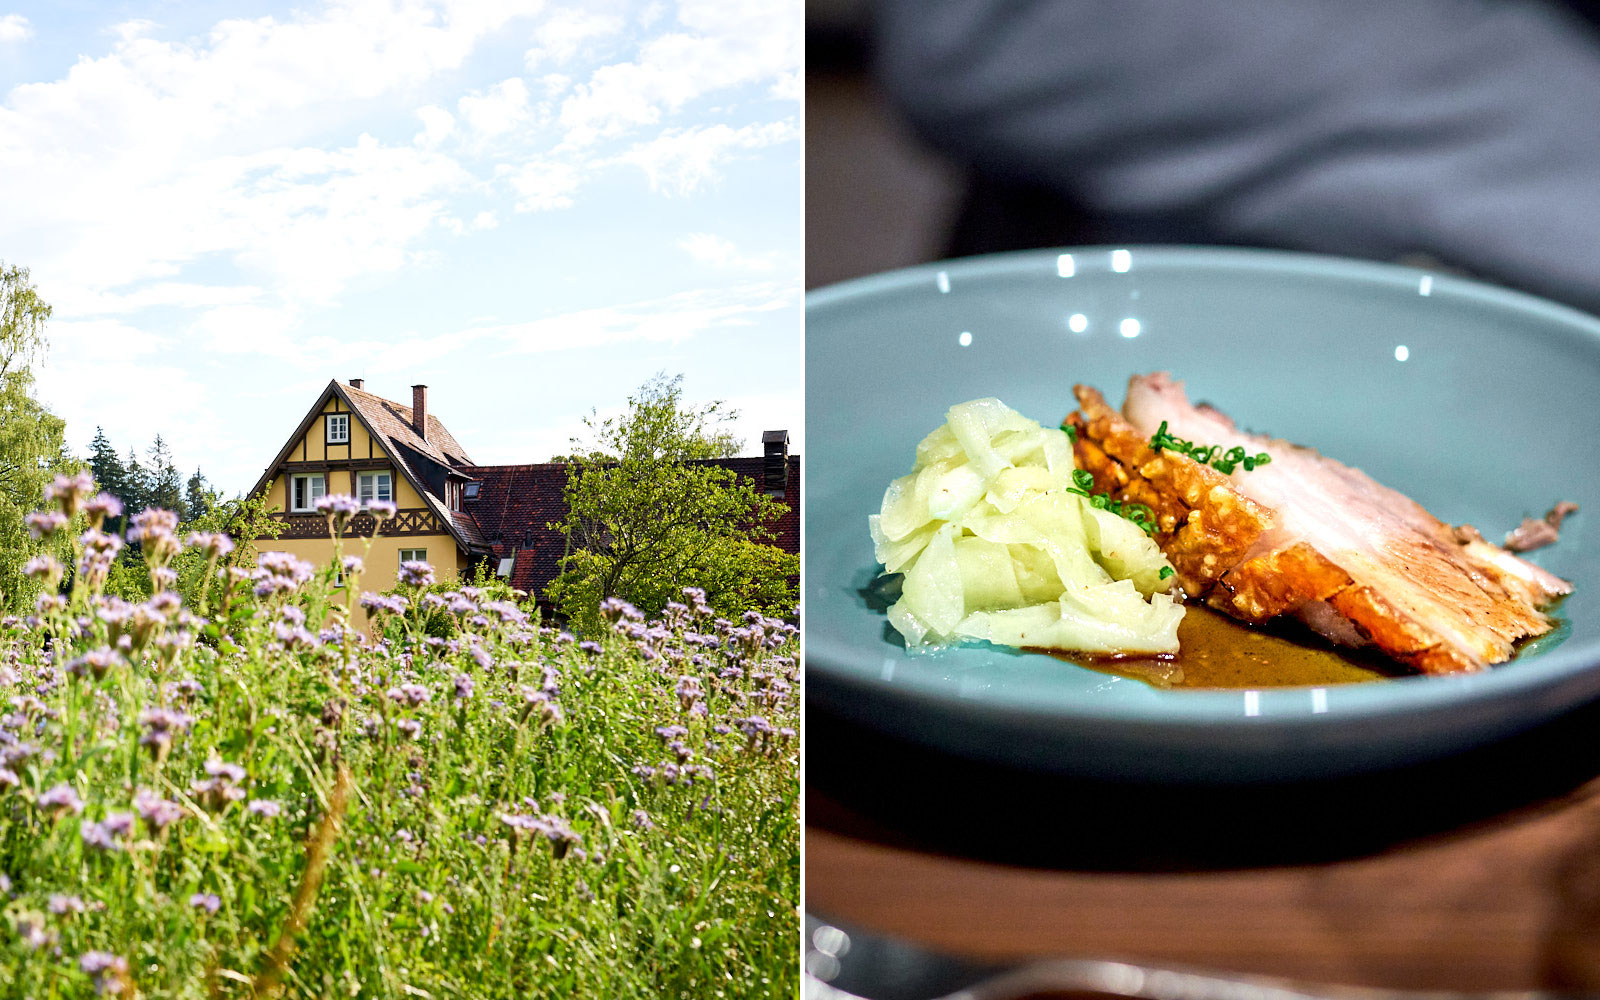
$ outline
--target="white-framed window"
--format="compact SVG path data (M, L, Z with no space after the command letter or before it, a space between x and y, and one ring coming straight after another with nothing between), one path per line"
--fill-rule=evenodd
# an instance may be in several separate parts
M326 479L322 473L292 475L289 479L289 507L292 512L304 512L314 510L316 501L326 493Z
M427 562L427 550L424 548L399 549L399 562L402 563L414 561Z
M350 440L350 417L348 413L334 413L326 415L326 443L333 444L347 444Z
M373 471L357 473L357 496L363 509L376 500L393 502L392 475L389 471Z

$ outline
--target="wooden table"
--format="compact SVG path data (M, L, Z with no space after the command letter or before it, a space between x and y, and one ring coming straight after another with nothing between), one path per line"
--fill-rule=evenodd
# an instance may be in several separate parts
M814 712L807 721L806 907L810 911L975 959L1010 960L1039 955L1110 957L1366 985L1447 989L1600 988L1600 708L1590 706L1523 736L1434 764L1376 775L1303 785L1220 788L1133 787L1000 769L944 756Z

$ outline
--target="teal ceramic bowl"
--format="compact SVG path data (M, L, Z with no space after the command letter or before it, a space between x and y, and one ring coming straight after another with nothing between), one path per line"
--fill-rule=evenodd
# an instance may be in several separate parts
M1600 332L1600 320L1549 302L1471 281L1400 267L1308 255L1230 249L1130 247L1018 253L955 261L879 275L816 291L807 300L804 624L808 710L829 712L905 739L969 757L1101 778L1204 782L1278 781L1344 775L1416 763L1503 738L1600 696ZM1557 611L1566 624L1508 663L1472 677L1409 677L1358 685L1242 691L1162 690L1041 656L976 645L908 656L869 593L878 570L866 526L889 480L910 470L915 445L955 402L990 395L1045 423L1073 409L1072 384L1093 383L1119 404L1129 375L1166 369L1246 427L1311 445L1410 495L1447 522L1476 524L1491 539L1561 499L1580 503L1557 544L1531 557L1577 587Z

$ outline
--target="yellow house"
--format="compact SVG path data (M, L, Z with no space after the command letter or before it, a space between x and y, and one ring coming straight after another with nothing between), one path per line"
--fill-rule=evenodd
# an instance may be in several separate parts
M266 496L272 515L285 523L279 538L258 540L257 549L285 551L318 565L326 564L333 556L333 543L326 517L315 510L316 501L324 495L345 493L359 498L363 507L375 500L391 501L398 508L394 517L380 522L364 509L345 528L344 554L362 554L366 539L376 534L365 560L364 588L378 590L393 586L400 562L415 559L431 563L440 580L467 574L472 564L492 553L471 515L462 511L463 499L476 484L471 460L445 426L427 411L427 386L415 385L409 407L364 391L361 378L348 383L330 382L250 493Z

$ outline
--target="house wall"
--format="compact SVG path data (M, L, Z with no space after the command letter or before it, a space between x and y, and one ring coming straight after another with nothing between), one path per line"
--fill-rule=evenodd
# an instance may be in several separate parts
M373 539L369 551L366 538L348 538L344 540L343 554L362 556L365 568L359 586L363 590L382 591L391 589L397 584L400 549L426 549L427 561L433 566L438 580L460 579L469 568L454 539L448 535L406 536L392 537L380 535ZM333 559L333 542L325 539L261 539L254 544L259 551L285 551L320 567Z

